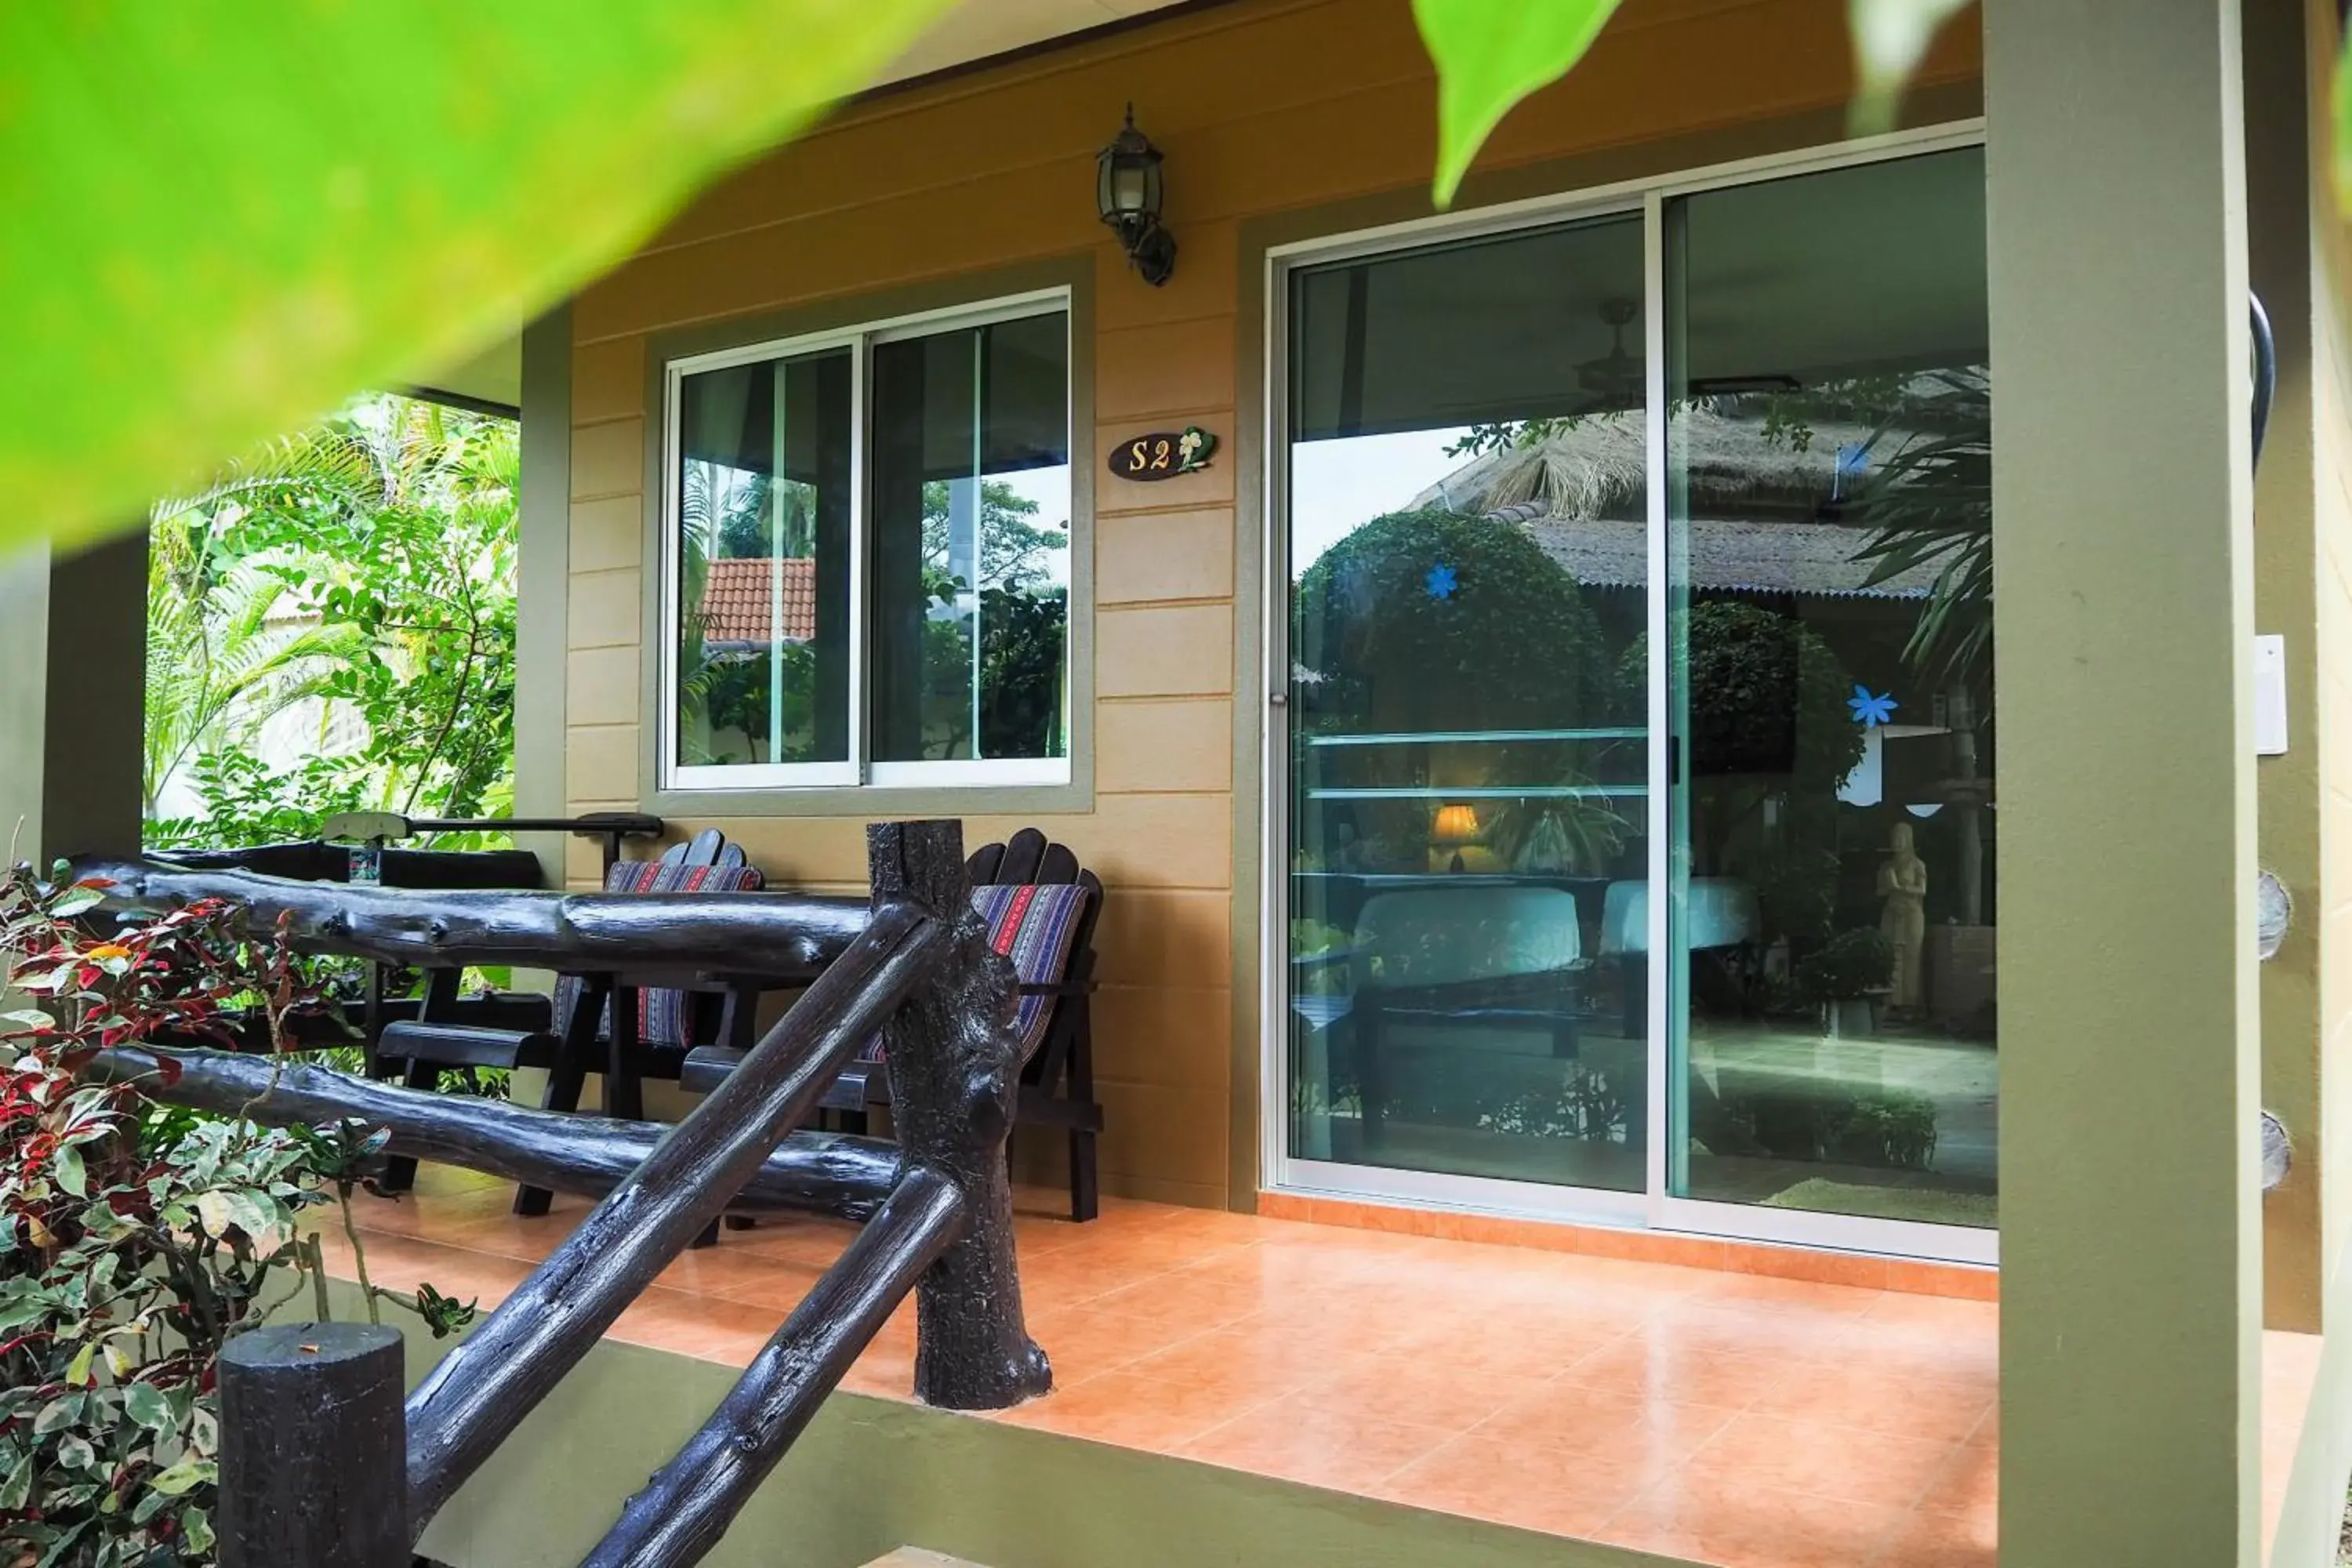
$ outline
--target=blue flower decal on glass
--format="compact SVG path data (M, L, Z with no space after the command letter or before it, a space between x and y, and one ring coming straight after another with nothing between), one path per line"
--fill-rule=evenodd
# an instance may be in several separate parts
M1429 596L1441 601L1448 599L1457 591L1459 585L1455 569L1449 564L1441 563L1432 566L1424 577L1424 586Z
M1891 694L1874 695L1864 685L1857 684L1847 704L1856 722L1866 729L1889 724L1895 710L1900 705Z

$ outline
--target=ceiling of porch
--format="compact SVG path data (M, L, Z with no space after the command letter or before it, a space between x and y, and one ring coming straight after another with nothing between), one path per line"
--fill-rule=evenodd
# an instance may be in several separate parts
M1202 0L962 0L869 83L869 89L891 86L1177 6L1200 4ZM415 389L428 395L439 395L462 403L512 409L520 406L520 324L515 331L462 364L418 376Z

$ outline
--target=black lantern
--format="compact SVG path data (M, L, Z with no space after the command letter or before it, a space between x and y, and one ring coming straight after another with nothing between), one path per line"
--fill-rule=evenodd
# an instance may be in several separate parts
M1163 284L1171 273L1177 247L1172 237L1160 224L1163 193L1162 155L1135 126L1131 103L1121 132L1099 153L1097 162L1097 205L1102 222L1117 230L1125 251L1142 278L1153 286Z

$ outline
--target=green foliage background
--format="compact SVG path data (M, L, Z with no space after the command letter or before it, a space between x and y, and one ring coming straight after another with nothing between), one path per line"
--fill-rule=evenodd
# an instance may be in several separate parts
M425 816L509 816L512 800L517 533L517 433L514 422L396 396L375 396L273 449L267 468L156 508L152 515L145 796L151 844L233 846L308 837L334 811L374 808ZM299 760L275 765L261 739L271 719L308 702L319 720ZM165 780L181 769L194 784L203 809L167 818L160 814Z

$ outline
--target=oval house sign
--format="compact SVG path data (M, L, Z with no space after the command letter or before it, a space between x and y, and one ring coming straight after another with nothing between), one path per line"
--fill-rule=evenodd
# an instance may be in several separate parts
M1179 432L1154 432L1116 443L1109 455L1108 468L1114 477L1137 481L1162 480L1205 468L1216 447L1217 437L1198 426L1189 426Z

